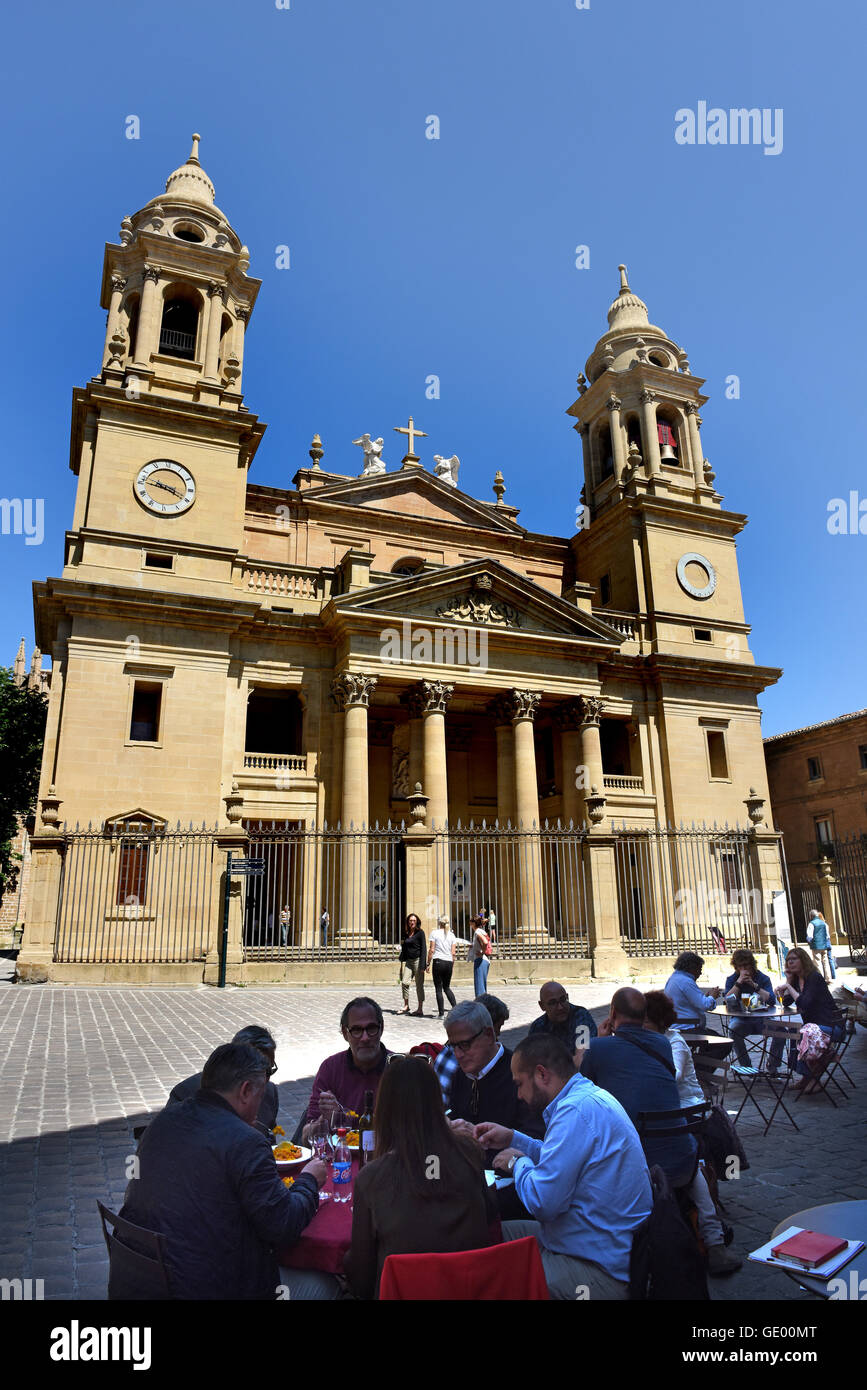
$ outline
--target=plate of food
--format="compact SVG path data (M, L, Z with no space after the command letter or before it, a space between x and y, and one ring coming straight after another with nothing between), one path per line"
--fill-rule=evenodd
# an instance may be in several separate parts
M294 1144L285 1140L271 1148L278 1170L282 1173L290 1172L294 1168L307 1163L313 1158L313 1151L305 1146Z

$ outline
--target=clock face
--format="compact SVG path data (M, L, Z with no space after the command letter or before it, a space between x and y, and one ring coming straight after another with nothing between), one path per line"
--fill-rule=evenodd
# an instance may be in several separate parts
M689 552L682 555L677 564L677 579L684 591L692 597L701 600L710 598L716 590L717 578L714 568L708 559L697 553Z
M148 462L137 474L133 484L135 494L142 505L155 514L166 515L178 515L189 509L195 500L196 488L194 478L188 470L176 462L164 459Z

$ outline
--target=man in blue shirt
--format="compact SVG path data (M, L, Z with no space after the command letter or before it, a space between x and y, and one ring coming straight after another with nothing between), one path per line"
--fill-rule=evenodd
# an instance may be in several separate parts
M686 951L678 956L674 964L674 970L663 990L671 999L677 1012L677 1021L671 1026L679 1031L703 1031L706 1026L705 1012L714 1010L721 991L717 986L705 994L696 983L704 967L704 959L694 952Z
M517 1195L535 1220L503 1223L505 1240L536 1236L551 1298L561 1300L590 1299L625 1300L628 1295L629 1264L634 1232L651 1213L652 1195L647 1165L635 1130L618 1101L574 1072L570 1054L560 1040L544 1034L521 1041L510 1062L519 1099L544 1116L545 1135L542 1141L492 1123L477 1125L476 1138L485 1148L499 1149L493 1167L514 1178Z
M559 982L549 981L540 990L539 1005L544 1013L530 1025L528 1037L547 1033L561 1040L571 1055L575 1053L576 1047L583 1048L598 1034L595 1021L587 1009L570 1002L567 992Z

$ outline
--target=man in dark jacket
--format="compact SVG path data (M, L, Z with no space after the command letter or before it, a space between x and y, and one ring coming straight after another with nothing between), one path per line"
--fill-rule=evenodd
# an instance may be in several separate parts
M568 994L561 983L549 980L541 988L538 1002L543 1014L531 1024L527 1037L548 1034L557 1038L564 1043L571 1056L578 1048L583 1049L597 1034L597 1028L591 1013L583 1007L570 1002Z
M275 1062L276 1042L268 1030L258 1025L249 1025L239 1031L231 1041L236 1044L247 1044L259 1050L267 1065L267 1077L272 1075L278 1070ZM258 1116L255 1122L256 1128L267 1134L274 1129L279 1109L279 1093L275 1084L267 1079ZM176 1084L169 1095L167 1104L177 1103L187 1099L199 1091L203 1074L200 1072Z
M318 1209L318 1194L328 1171L319 1159L307 1164L288 1190L278 1173L267 1139L254 1128L266 1082L266 1064L260 1052L249 1045L232 1043L218 1047L205 1064L200 1089L188 1099L168 1106L149 1124L138 1149L138 1176L129 1183L121 1216L134 1224L163 1235L172 1298L188 1300L274 1300L280 1278L274 1249L294 1243ZM116 1299L142 1297L129 1280L111 1278L110 1297Z

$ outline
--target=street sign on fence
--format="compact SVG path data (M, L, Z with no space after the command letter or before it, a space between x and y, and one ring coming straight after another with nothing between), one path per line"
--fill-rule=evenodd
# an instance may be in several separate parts
M229 867L229 873L233 875L250 876L260 876L264 875L265 869L265 859L248 859L230 861Z

